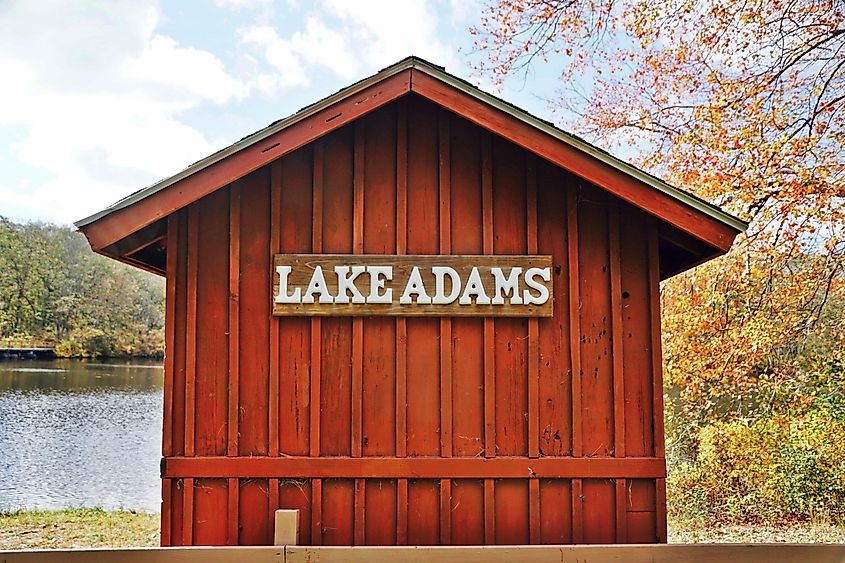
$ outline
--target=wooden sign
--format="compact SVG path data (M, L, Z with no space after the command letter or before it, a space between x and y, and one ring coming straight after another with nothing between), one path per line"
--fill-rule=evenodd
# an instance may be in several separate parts
M548 256L498 255L491 256L395 255L309 255L282 254L274 256L273 281L273 314L280 316L448 316L549 317L553 314L552 257Z

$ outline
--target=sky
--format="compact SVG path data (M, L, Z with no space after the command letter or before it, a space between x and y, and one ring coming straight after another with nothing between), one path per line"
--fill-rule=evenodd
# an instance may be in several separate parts
M472 71L472 61L480 59L467 28L477 23L481 0L179 0L0 0L0 115L0 215L18 221L41 221L68 224L94 213L134 191L172 175L213 152L407 56L418 55L492 92L492 86ZM553 78L540 75L527 82L518 80L495 93L533 113L548 117L547 105L535 93L551 89Z

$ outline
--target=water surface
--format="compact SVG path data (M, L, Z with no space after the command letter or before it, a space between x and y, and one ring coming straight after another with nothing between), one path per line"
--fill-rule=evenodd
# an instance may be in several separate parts
M66 507L99 506L108 509L122 508L150 511L160 510L159 462L160 458L163 371L160 361L114 361L98 362L77 360L29 361L7 361L0 361L0 511L15 509L54 509Z

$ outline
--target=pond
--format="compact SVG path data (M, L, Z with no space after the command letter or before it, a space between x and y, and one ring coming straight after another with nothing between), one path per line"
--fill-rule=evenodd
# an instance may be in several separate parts
M121 508L148 511L160 511L159 465L161 453L163 368L161 362L143 360L99 362L79 360L27 361L0 361L0 511L19 509L55 509L67 507L98 506L107 509Z

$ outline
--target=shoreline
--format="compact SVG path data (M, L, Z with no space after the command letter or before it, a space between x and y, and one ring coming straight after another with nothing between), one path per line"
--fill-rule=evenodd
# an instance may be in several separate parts
M160 513L125 510L107 511L99 508L72 508L68 509L39 511L21 510L0 512L0 550L114 547L154 547L159 545ZM669 543L845 543L845 524L805 521L793 522L733 524L715 523L683 526L669 522Z

